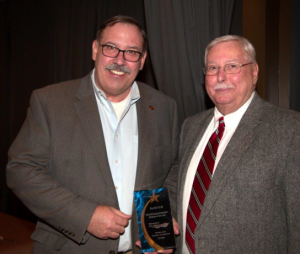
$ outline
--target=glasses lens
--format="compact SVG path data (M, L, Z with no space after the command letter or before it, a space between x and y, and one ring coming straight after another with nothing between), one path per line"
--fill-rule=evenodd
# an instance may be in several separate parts
M116 57L118 54L119 50L116 48L112 46L108 45L103 45L102 48L103 50L102 51L105 56L112 57Z
M102 52L105 56L113 58L117 57L120 51L123 52L123 56L125 60L133 62L137 62L140 59L141 53L136 51L128 50L124 51L117 48L113 46L107 45L102 45Z
M134 62L138 61L141 55L140 53L136 51L129 50L124 52L124 58L128 61L132 61Z
M214 65L210 65L204 68L204 73L207 75L216 75L218 71L219 67Z
M225 72L230 74L239 73L240 71L240 65L236 63L232 63L230 64L226 64L224 67Z

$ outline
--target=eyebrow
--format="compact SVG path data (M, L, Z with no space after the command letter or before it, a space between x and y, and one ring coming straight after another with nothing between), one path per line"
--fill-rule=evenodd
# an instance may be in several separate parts
M132 49L138 51L142 51L136 46L130 46L124 50L128 50ZM119 48L119 47L116 43L109 41L106 42L102 44L111 44L111 45L116 47Z

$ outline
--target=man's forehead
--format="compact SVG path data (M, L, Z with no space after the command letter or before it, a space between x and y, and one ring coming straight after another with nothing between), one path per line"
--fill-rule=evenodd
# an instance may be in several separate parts
M224 63L225 64L233 63L237 63L241 62L241 59L237 58L229 58L225 60ZM207 62L207 64L213 64L211 65L216 64L218 63L217 59L209 59Z
M108 26L103 30L102 36L108 36L112 33L118 31L122 31L127 30L131 33L138 33L142 38L142 36L137 26L133 25L134 24L126 23L119 22L115 24L114 25Z
M215 45L209 49L208 54L208 63L216 60L221 57L224 58L228 58L224 61L228 62L233 61L238 61L242 59L240 58L247 58L246 53L241 44L237 41L228 41L224 42L221 42Z
M142 46L143 44L143 38L141 33L137 26L133 25L134 24L126 23L119 22L111 26L106 27L103 31L101 38L102 43L111 42L115 40L119 41L124 39L129 41L134 42L135 46ZM128 37L121 37L120 34L125 31L128 35Z

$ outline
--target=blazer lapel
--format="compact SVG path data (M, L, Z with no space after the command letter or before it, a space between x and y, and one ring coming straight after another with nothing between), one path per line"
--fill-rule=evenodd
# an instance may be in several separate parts
M209 213L212 207L228 181L230 177L235 170L238 170L237 166L244 153L245 153L257 135L255 127L260 124L260 112L258 102L259 99L256 94L253 100L248 109L242 118L235 132L227 146L219 162L214 175L210 186L209 191L205 199L205 203L203 209L201 213L200 220L198 226L199 227L205 219Z
M180 169L178 174L178 197L179 203L178 208L178 214L183 214L182 204L185 184L188 168L194 154L199 144L199 143L207 128L207 127L212 119L214 110L212 109L205 112L201 113L199 117L197 115L197 121L190 128L186 133L182 133L180 138L181 140L181 145L184 144L184 147L180 147L180 151L181 150L185 151L179 158L181 162L179 166ZM178 221L179 225L183 225L183 220L187 219L181 217L183 216L178 216ZM182 130L184 130L184 126L183 124ZM182 140L186 140L183 143Z
M115 198L115 202L118 203L117 197L108 161L107 154L101 121L99 115L97 104L92 85L91 78L91 74L83 78L79 89L77 93L77 98L80 100L74 104L76 110L82 126L86 135L86 136L90 143L96 159L98 163L103 176L107 183L108 188L111 192L113 197Z
M186 175L189 167L189 165L196 150L213 116L213 110L210 110L206 116L199 118L197 122L192 126L185 135L187 136L185 137L181 137L181 139L185 139L189 142L185 145L187 149L183 148L185 152L182 155L181 162L180 168L183 169L179 171L179 178L181 183L180 188L180 200L182 200L183 196L184 184L186 179ZM197 133L196 137L195 133Z
M144 182L143 179L147 179L147 175L145 172L144 167L145 163L145 159L150 150L153 149L151 137L153 136L152 134L153 130L152 126L154 122L156 111L155 112L156 105L150 100L152 96L141 86L138 86L140 93L140 98L136 103L138 123L138 155L137 168L135 186L135 190L139 190L143 189Z

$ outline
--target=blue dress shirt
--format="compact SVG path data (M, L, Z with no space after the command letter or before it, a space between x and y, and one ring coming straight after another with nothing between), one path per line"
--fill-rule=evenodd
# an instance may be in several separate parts
M109 99L107 99L105 93L96 86L94 78L94 72L93 70L92 80L96 98L104 135L108 159L112 176L116 190L120 209L123 213L131 215L132 213L133 201L133 194L135 182L137 162L138 152L138 128L136 107L135 103L140 97L139 89L135 81L133 84L122 114L119 122L113 106ZM125 233L120 238L119 251L126 251L132 249L131 242L131 220L125 229Z

